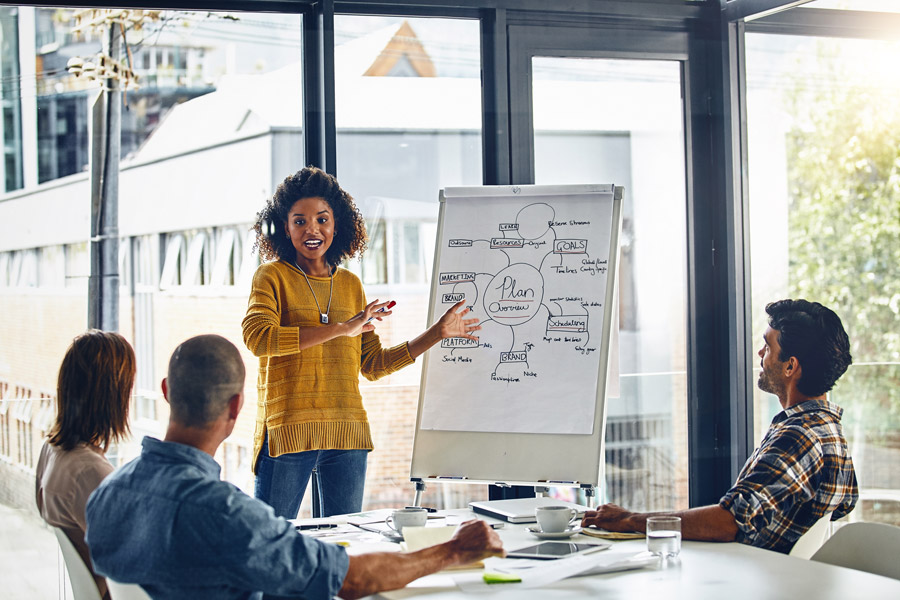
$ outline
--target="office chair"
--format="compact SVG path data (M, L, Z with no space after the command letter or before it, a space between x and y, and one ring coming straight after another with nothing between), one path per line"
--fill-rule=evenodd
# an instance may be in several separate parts
M56 527L52 527L63 555L75 600L102 600L91 571L85 564L77 550L63 530Z
M880 523L854 522L843 526L812 556L811 560L859 570L900 580L900 561L896 560L900 552L900 527Z
M803 535L799 538L788 555L800 558L809 559L829 538L831 534L831 519L832 513L828 512L822 517Z
M126 584L117 582L107 578L107 583L112 600L151 600L151 598L138 584Z

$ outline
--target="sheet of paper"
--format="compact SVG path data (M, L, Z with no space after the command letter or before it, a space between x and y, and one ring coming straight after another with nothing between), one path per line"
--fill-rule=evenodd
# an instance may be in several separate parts
M605 564L602 563L593 568L579 574L579 576L603 574L607 573L641 569L658 564L660 558L647 552L643 552L623 560L614 560ZM615 557L607 557L606 558L612 559Z
M500 584L502 588L484 582L483 577L473 578L471 574L461 575L454 578L458 586L464 591L473 593L511 589L542 587L592 569L604 564L603 558L591 554L562 559L542 561L535 561L526 568L510 570L504 569L497 569L503 572L513 572L523 580L517 583ZM533 564L537 562L542 564Z
M482 197L448 199L443 218L440 261L432 322L460 299L472 310L466 318L479 318L478 340L450 338L429 350L421 428L434 430L591 435L597 403L600 348L605 336L604 321L613 208L611 191L607 194L509 196L486 201Z
M658 563L658 558L647 553L644 552L625 558L620 555L583 555L570 558L550 561L533 561L502 559L490 559L485 570L517 575L522 581L516 583L486 584L482 577L472 573L459 574L453 577L458 587L467 593L482 593L491 591L535 588L551 584L569 577L587 575L593 575L641 569Z
M457 528L454 526L445 526L443 527L405 527L403 531L404 541L401 546L405 551L412 552L443 543L450 540Z
M412 552L449 541L457 529L457 526L445 526L441 527L408 527L404 528L404 536L405 540L400 545L403 550L408 552ZM452 571L462 570L481 569L485 565L482 561L449 567L445 571L454 570Z
M366 524L379 522L383 523L388 516L391 515L394 509L386 508L388 509L380 509L345 515L346 522L356 525Z
M415 598L430 593L439 594L448 590L455 590L456 586L451 574L444 572L440 572L415 580L403 588L396 590L382 592L378 595L388 600L405 600ZM482 573L471 573L480 579Z

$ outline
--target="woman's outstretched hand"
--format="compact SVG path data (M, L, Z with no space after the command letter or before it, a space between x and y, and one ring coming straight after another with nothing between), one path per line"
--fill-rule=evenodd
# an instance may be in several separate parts
M441 318L423 333L408 343L408 349L410 356L414 359L445 338L457 337L477 341L479 340L473 333L481 329L477 318L465 319L465 315L469 313L468 307L461 310L466 300L461 300L448 309Z
M464 319L465 315L470 312L469 308L459 309L465 304L465 299L458 302L445 312L435 325L442 339L453 337L460 337L478 341L478 337L472 334L481 329L477 318Z

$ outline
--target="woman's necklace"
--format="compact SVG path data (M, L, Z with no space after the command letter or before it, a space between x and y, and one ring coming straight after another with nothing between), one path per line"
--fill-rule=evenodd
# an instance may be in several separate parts
M308 276L295 260L295 265L303 275L314 299L316 305L317 311L320 315L320 323L324 324L328 324L329 320L328 314L330 311L330 307L332 300L334 270L331 271L330 282L331 280L330 287L328 304L324 313L322 312L317 300L316 295L312 288Z

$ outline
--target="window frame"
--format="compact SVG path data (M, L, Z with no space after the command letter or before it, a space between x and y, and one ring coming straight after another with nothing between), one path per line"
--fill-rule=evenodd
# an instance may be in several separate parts
M483 184L529 183L533 176L533 150L518 95L527 77L514 50L520 42L517 27L541 28L551 24L578 38L588 24L594 41L627 26L641 35L620 40L622 48L671 58L666 41L676 39L683 54L688 215L688 345L691 505L712 503L731 483L756 441L752 437L752 376L749 367L750 338L747 215L745 82L743 72L743 36L745 31L791 32L795 34L870 37L900 28L900 14L882 14L875 20L870 12L797 8L798 0L752 0L571 2L549 12L545 0L459 0L451 5L448 0L383 0L376 5L360 1L310 0L194 0L193 8L242 12L271 11L303 15L303 97L305 161L338 175L334 110L334 13L437 17L477 18L481 22ZM156 8L185 8L160 1ZM87 2L83 5L104 6L102 2Z
M807 0L721 0L722 7L721 24L721 85L716 87L722 94L712 101L721 109L723 138L725 210L732 235L725 246L726 260L734 270L734 291L726 294L730 319L729 334L737 350L732 370L735 376L728 387L736 392L739 400L733 408L740 412L739 419L742 423L739 434L745 436L740 451L732 455L732 469L736 468L754 445L753 391L755 386L751 365L755 342L752 337L750 265L749 207L747 125L746 32L759 33L892 40L900 28L900 14L861 11L806 8L802 6ZM743 319L734 318L742 313Z
M747 439L753 421L745 417L753 405L741 405L747 400L727 392L731 379L719 379L716 374L730 370L729 360L737 360L737 353L725 351L718 331L697 316L719 304L719 299L727 295L729 274L737 270L710 273L708 255L696 250L701 247L710 248L718 233L708 205L716 195L714 185L694 185L699 181L716 181L711 172L713 149L705 138L712 129L711 116L705 111L708 94L698 92L705 85L709 61L704 55L709 49L698 49L687 27L636 20L611 24L602 19L581 19L577 23L560 19L550 24L537 24L516 14L508 26L509 72L520 76L508 81L512 183L530 184L534 182L534 143L531 64L534 56L610 58L616 59L677 61L681 67L682 87L687 227L686 335L689 501L694 506L716 502L734 480L742 462L752 448L741 442ZM714 297L706 304L707 295L699 293L700 286L714 289ZM705 348L720 347L712 359Z

